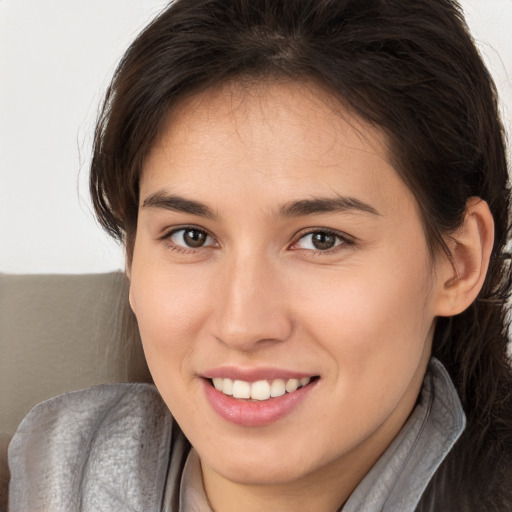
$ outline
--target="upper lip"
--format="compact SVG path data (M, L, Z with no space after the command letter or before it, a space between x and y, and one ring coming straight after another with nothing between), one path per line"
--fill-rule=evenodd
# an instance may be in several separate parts
M248 382L254 382L262 380L270 380L281 379L286 380L295 378L298 379L308 377L310 378L316 375L312 373L272 367L267 367L245 368L230 366L212 368L200 374L202 377L210 379L217 378L228 378L234 380L240 380Z

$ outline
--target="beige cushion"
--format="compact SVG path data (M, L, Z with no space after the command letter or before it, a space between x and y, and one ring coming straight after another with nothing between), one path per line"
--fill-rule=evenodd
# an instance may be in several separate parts
M105 382L149 382L150 378L142 353L134 319L128 307L126 277L121 273L82 275L12 275L0 274L0 511L5 509L8 476L6 460L7 445L19 422L34 405L55 395Z

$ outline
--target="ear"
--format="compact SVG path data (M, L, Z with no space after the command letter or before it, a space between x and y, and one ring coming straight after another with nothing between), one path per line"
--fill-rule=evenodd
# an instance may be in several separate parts
M461 313L475 300L483 285L487 271L494 241L494 223L492 215L486 202L478 197L473 197L468 200L463 225L446 241L451 253L451 259L445 256L443 261L438 267L440 285L436 305L436 316L451 316Z

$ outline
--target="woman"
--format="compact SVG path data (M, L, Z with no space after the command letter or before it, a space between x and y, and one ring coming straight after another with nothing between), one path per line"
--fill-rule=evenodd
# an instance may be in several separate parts
M446 0L325 0L263 1L178 0L169 6L132 44L114 76L97 128L91 174L92 195L100 223L126 246L130 299L156 389L145 385L105 386L60 397L37 407L23 422L10 448L12 510L169 510L448 511L512 510L512 378L507 352L506 309L511 280L506 244L510 231L510 187L494 86L474 47L455 2Z

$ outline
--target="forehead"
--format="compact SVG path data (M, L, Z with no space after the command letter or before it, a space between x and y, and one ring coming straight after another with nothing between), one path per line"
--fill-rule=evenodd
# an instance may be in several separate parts
M179 102L165 120L153 146L171 146L176 151L185 143L189 143L197 149L206 148L210 139L224 136L227 143L234 134L247 144L247 150L256 149L260 142L266 142L269 150L276 145L261 140L261 133L255 138L256 133L263 125L272 141L277 134L282 142L302 142L308 150L314 145L325 151L336 139L338 134L351 135L351 144L367 151L371 145L382 156L387 155L387 140L382 131L366 122L350 111L348 107L326 90L314 82L280 81L275 80L267 82L229 82L194 95ZM284 124L289 129L285 132L279 132Z
M327 189L340 186L335 192L350 195L360 194L362 189L373 196L378 209L382 187L404 186L390 162L386 137L381 130L365 122L347 109L338 99L313 82L275 81L247 84L232 82L203 92L185 100L168 116L146 160L141 181L141 198L159 188L178 187L185 195L194 195L206 185L210 190L225 191L234 180L244 180L247 189L253 194L260 192L269 198L270 184L274 201L279 201L278 193L324 195Z

